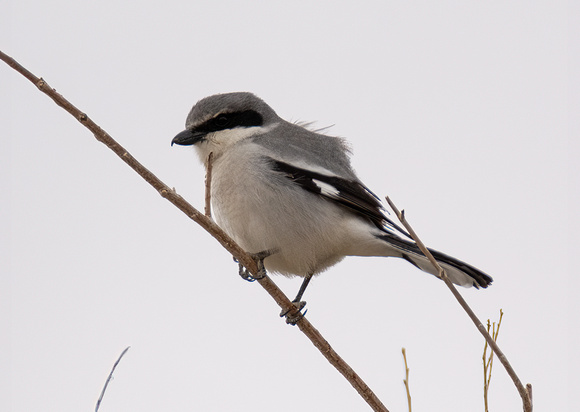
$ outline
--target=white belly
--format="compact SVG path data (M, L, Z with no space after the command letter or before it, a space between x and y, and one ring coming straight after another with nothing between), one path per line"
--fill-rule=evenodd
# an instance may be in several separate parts
M230 150L214 162L212 177L212 203L217 223L247 252L255 253L267 250L276 250L276 253L266 259L265 264L267 270L289 275L305 276L311 273L317 273L340 261L346 253L345 245L340 240L348 236L342 224L346 214L338 207L329 207L328 202L294 184L284 176L275 177L268 168L256 166L263 163L261 159L252 156L242 147L237 150ZM332 219L337 225L320 225L328 219ZM299 208L303 204L307 204L309 208Z

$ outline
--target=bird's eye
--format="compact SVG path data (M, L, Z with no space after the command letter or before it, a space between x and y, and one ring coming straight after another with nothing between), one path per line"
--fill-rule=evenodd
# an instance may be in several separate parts
M221 116L216 117L214 121L216 125L216 126L221 127L226 126L229 122L229 120L228 116L224 115L219 115Z

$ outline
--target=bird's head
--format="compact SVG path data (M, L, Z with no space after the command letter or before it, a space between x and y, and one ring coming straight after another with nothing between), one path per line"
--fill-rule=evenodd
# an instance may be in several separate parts
M230 147L242 140L272 130L280 120L272 108L254 94L246 92L237 92L209 96L196 103L191 110L186 121L186 129L175 136L171 144L186 145L194 145L203 162L207 159L208 153L213 152L214 160Z

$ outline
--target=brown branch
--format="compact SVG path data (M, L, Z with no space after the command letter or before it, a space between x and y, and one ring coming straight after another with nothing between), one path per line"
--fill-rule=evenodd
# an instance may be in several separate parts
M42 78L38 78L13 59L0 51L0 59L4 61L15 70L20 73L33 83L56 103L78 120L93 133L96 139L106 145L165 198L208 232L252 274L256 276L258 282L271 296L288 316L299 316L298 310L270 278L266 276L260 278L256 262L219 227L209 218L203 215L141 164L107 133L91 119L48 85ZM302 317L296 324L322 354L349 382L374 411L388 412L388 410L366 384L346 362L334 351L330 345L306 318Z
M408 231L411 236L423 253L438 271L440 277L445 283L457 300L461 306L466 312L486 341L495 353L515 385L522 399L523 405L524 412L532 412L532 407L531 398L505 355L491 336L478 318L449 279L445 272L419 238L404 216L404 211L400 212L388 196L386 199L400 221Z
M96 412L98 412L101 403L108 385L112 378L114 372L116 368L125 354L126 354L130 347L126 347L123 351L118 358L114 364L110 372L106 381L99 397L96 404L95 411Z
M530 412L532 411L533 405L532 385L533 384L528 383L526 385L526 390L528 394L530 401Z
M212 178L213 162L212 164L213 158L213 152L210 152L207 158L207 162L205 182L205 203L204 212L205 216L211 219L211 188Z
M404 359L405 369L405 377L404 382L403 380L405 386L408 404L408 412L412 412L412 408L411 397L409 382L409 373L410 371L408 367L406 355L406 349L402 347L402 354Z

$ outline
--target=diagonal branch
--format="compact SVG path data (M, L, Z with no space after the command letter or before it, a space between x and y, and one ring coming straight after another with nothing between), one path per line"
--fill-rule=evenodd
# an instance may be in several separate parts
M79 121L92 132L96 139L104 144L116 154L165 198L208 232L252 274L256 276L258 282L271 296L282 309L291 316L299 316L298 310L270 278L266 276L259 278L257 265L253 258L238 245L218 226L209 218L197 210L178 194L175 190L171 189L131 155L106 132L85 114L47 84L42 78L38 78L12 58L0 51L0 59L33 83L45 94ZM374 411L389 412L373 392L351 367L337 354L314 326L306 318L302 317L296 324L322 354L349 382Z
M522 399L524 412L532 412L532 405L530 393L523 385L516 373L510 364L507 358L470 307L449 279L445 272L419 238L404 216L404 211L399 211L388 196L387 201L399 219L423 253L429 260L434 267L438 270L439 276L445 283L462 307L466 312L497 356L515 385Z

